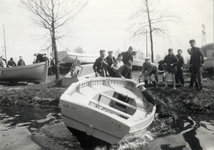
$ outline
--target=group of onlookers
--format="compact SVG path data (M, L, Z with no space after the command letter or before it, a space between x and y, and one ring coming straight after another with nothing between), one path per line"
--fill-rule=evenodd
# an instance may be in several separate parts
M108 55L109 56L105 57L105 50L100 50L100 57L96 59L94 64L93 67L96 77L100 76L103 77L108 77L106 76L115 77L130 78L130 79L132 78L131 73L132 69L133 57L133 48L131 47L130 46L127 52L122 52L120 55L119 53L116 59L113 55L113 51L108 51Z
M149 57L146 57L142 67L142 71L140 77L144 77L145 86L148 86L149 80L157 87L159 80L158 75L163 75L163 81L165 84L164 88L168 88L168 78L170 74L172 75L173 89L176 89L176 84L181 84L181 86L184 86L184 82L183 71L185 65L183 56L182 55L182 50L180 49L177 50L177 55L174 55L172 48L168 48L168 55L162 60L158 62L158 66L151 62ZM108 51L108 55L109 56L105 57L105 50L100 50L100 57L96 59L95 63L94 63L93 67L96 77L100 76L104 77L108 76L113 77L132 78L132 74L133 52L133 48L130 46L127 52L123 52L118 55L116 59L113 55L113 51ZM202 72L201 68L204 62L204 55L200 48L196 47L196 43L194 39L189 41L191 48L187 50L190 55L191 77L190 87L192 87L195 82L195 87L200 90L204 89L203 88L202 77ZM151 76L154 75L154 78Z
M19 61L17 62L17 66L14 60L12 59L14 58L10 58L10 59L7 63L6 59L3 58L3 55L0 55L0 68L6 67L10 67L21 66L25 65L25 61L23 60L22 56L19 56Z

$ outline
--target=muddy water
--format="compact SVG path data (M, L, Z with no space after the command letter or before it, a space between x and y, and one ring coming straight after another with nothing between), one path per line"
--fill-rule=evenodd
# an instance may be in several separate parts
M42 148L41 148L31 140L31 134L28 130L27 128L32 120L35 120L43 118L49 113L54 111L53 109L49 109L43 110L38 108L34 108L30 107L28 108L13 106L1 106L0 113L0 149L3 150L42 150Z
M211 115L203 115L187 116L179 118L174 126L174 128L176 132L170 135L164 136L162 135L157 138L149 144L149 148L152 150L214 150L214 116L213 114Z
M210 150L214 150L214 115L196 115L198 116L180 117L173 128L177 131L175 133L168 135L161 135L154 139L149 145L150 150ZM12 149L19 150L42 150L42 148L40 147L31 140L31 134L27 128L32 120L35 120L43 118L50 112L55 112L55 110L51 109L28 108L20 107L1 107L0 114L0 149L3 150L14 150Z

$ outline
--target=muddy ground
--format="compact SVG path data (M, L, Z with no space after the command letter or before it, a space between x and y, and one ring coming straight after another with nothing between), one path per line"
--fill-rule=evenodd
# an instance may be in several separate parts
M175 91L171 88L167 89L163 89L161 84L158 88L151 87L146 88L152 91L157 98L158 115L154 118L153 127L148 129L150 132L146 133L134 138L128 142L116 147L120 149L127 149L134 145L140 147L144 149L148 149L147 143L152 140L152 136L158 136L163 134L170 134L175 132L173 125L181 115L190 114L210 114L214 113L214 81L211 75L204 73L205 80L204 81L204 90L198 92L196 89L188 87L189 83L185 83L186 87L179 87L179 85ZM49 81L48 83L21 85L12 85L14 86L2 85L0 87L0 105L8 106L15 105L22 107L37 107L46 108L53 107L57 108L59 103L59 99L61 95L66 89L60 86L60 82L54 82L54 76L49 76ZM82 149L79 142L67 129L63 123L60 113L56 112L50 114L45 118L40 120L32 121L28 128L32 135L32 140L45 149ZM189 75L185 76L186 82L189 79ZM135 77L137 77L138 73L135 73ZM100 147L97 144L96 147Z

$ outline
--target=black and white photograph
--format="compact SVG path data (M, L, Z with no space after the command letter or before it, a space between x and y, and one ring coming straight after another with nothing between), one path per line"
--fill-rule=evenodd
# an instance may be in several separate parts
M214 0L209 0L0 0L0 146L0 150L214 150L214 16Z

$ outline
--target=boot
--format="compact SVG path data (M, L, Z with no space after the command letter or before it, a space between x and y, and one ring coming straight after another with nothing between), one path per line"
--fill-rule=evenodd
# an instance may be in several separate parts
M189 87L192 88L193 86L193 81L191 79Z
M196 81L195 86L195 87L198 91L200 89L199 85Z
M148 80L144 80L145 84L146 87L148 84Z
M203 84L201 83L198 85L200 86L200 90L203 90Z
M157 86L157 85L156 81L152 81L153 84L156 88Z
M163 84L165 81L165 77L163 77Z

